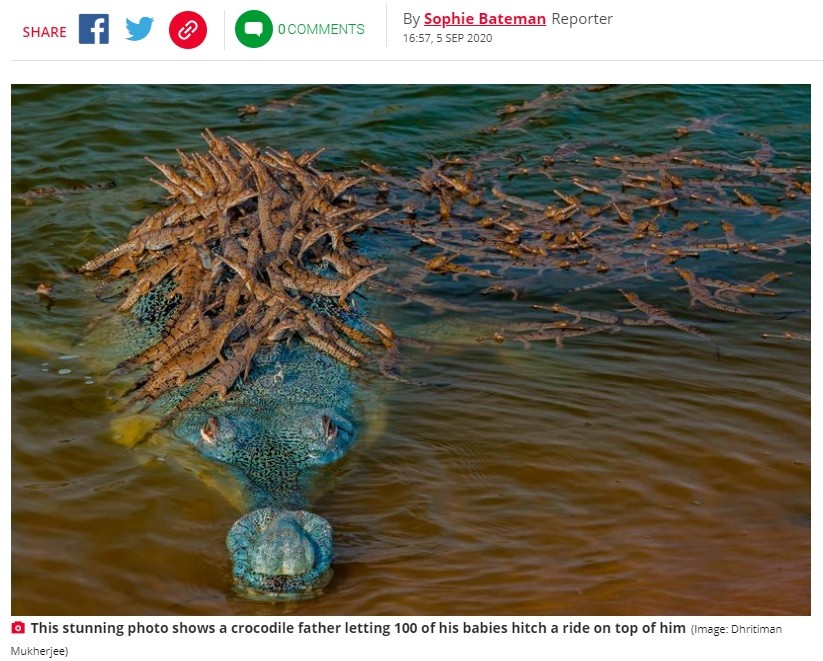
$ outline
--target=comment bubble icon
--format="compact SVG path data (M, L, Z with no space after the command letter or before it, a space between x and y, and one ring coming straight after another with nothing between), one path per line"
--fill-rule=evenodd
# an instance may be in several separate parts
M250 48L260 48L269 42L273 35L274 27L270 17L263 12L258 10L251 10L245 12L239 16L235 24L235 33L238 40L243 46Z
M264 34L264 27L262 22L258 21L249 21L245 23L244 30L245 35L254 35L260 37Z

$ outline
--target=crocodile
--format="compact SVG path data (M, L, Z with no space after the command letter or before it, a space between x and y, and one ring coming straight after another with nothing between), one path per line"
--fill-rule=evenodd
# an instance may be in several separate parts
M115 187L115 181L111 180L91 184L83 183L61 188L55 187L35 187L17 195L12 195L13 199L22 200L26 206L31 206L35 200L49 198L62 199L64 196L87 191L110 189Z
M357 181L325 174L311 164L317 153L295 157L286 152L260 151L246 143L219 138L206 131L207 154L181 155L181 169L150 161L166 178L160 183L172 196L171 204L138 223L123 243L89 260L77 270L90 274L108 267L111 281L127 276L119 306L120 322L133 345L116 372L139 372L126 406L141 407L159 421L157 429L192 447L205 458L226 465L245 488L248 512L229 529L226 542L232 561L236 591L251 598L275 600L316 594L330 582L333 551L332 527L325 519L307 510L320 473L346 455L356 439L355 370L369 360L369 353L387 348L393 333L383 322L368 319L354 292L366 281L385 270L352 250L347 236L380 212L338 200L339 194Z
M360 427L355 395L359 379L357 370L307 343L295 339L290 342L276 342L253 353L247 378L239 376L224 401L215 395L187 408L182 404L207 381L208 375L194 378L182 387L171 387L156 397L138 395L145 385L134 391L130 400L136 406L148 405L139 415L163 420L164 427L157 430L164 440L186 446L205 459L225 466L242 487L244 514L228 531L226 542L232 562L233 583L238 594L251 599L279 600L318 595L332 577L333 544L331 523L308 510L321 482L354 445ZM169 279L139 298L133 307L97 331L118 344L115 354L134 354L151 342L176 311L167 296L174 283ZM362 309L338 310L336 301L324 305L345 323L361 329L365 337L376 335L362 318ZM319 315L324 301L311 303ZM233 361L231 353L216 369ZM134 413L128 406L123 414Z

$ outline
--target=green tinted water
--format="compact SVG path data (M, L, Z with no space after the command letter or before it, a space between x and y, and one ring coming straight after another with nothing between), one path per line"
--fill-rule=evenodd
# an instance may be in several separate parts
M377 439L360 445L313 509L333 523L336 547L335 578L320 599L284 605L249 603L233 595L224 537L238 513L217 472L181 448L118 445L108 385L84 338L89 323L111 306L94 298L92 284L70 270L123 238L126 229L163 201L144 156L171 163L176 149L201 150L203 128L295 152L325 146L324 169L354 168L362 160L383 163L408 178L428 164L426 154L505 154L511 165L567 145L609 153L657 154L678 146L751 156L756 148L738 132L758 132L775 147L774 165L788 167L810 163L810 93L808 87L632 87L576 94L510 122L495 115L504 105L536 99L545 87L320 87L304 97L242 119L237 107L293 98L303 87L74 87L14 87L12 102L12 196L40 186L63 187L115 180L115 188L12 203L12 611L18 614L474 614L809 613L810 607L810 344L761 338L763 332L809 333L810 249L792 247L776 264L734 255L707 255L699 264L739 281L756 279L771 270L793 274L777 283L778 299L743 301L760 315L737 317L690 309L677 277L637 278L630 286L706 332L719 349L671 328L582 337L559 352L549 343L523 348L474 341L489 329L488 319L533 320L529 304L563 302L588 310L615 304L615 285L563 297L578 275L550 271L530 285L524 300L480 297L475 283L440 278L431 291L478 299L477 312L435 315L426 306L388 306L384 318L403 332L449 340L449 345L416 355L413 376L448 385L431 389L373 382L364 386L363 405ZM735 211L736 230L751 240L809 233L808 202L797 201L791 213L764 224ZM549 203L554 199L543 175L506 179L505 192ZM695 118L715 120L678 143L675 130ZM42 281L54 282L54 302L48 305L33 292Z

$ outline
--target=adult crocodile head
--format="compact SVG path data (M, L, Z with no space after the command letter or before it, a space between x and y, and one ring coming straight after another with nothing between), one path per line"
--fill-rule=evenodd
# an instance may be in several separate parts
M247 487L253 510L236 522L227 535L227 544L233 563L233 576L237 590L247 596L269 599L289 598L310 594L325 586L331 578L332 530L326 519L304 510L318 473L344 456L355 440L354 387L351 369L301 342L290 345L278 345L256 356L248 382L238 384L236 392L225 403L213 398L203 405L180 413L171 426L173 433L195 447L206 458L228 464Z

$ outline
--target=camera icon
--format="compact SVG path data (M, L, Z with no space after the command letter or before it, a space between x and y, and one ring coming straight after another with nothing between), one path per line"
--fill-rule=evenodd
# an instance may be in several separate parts
M11 634L25 634L25 623L21 621L16 621L11 624Z

